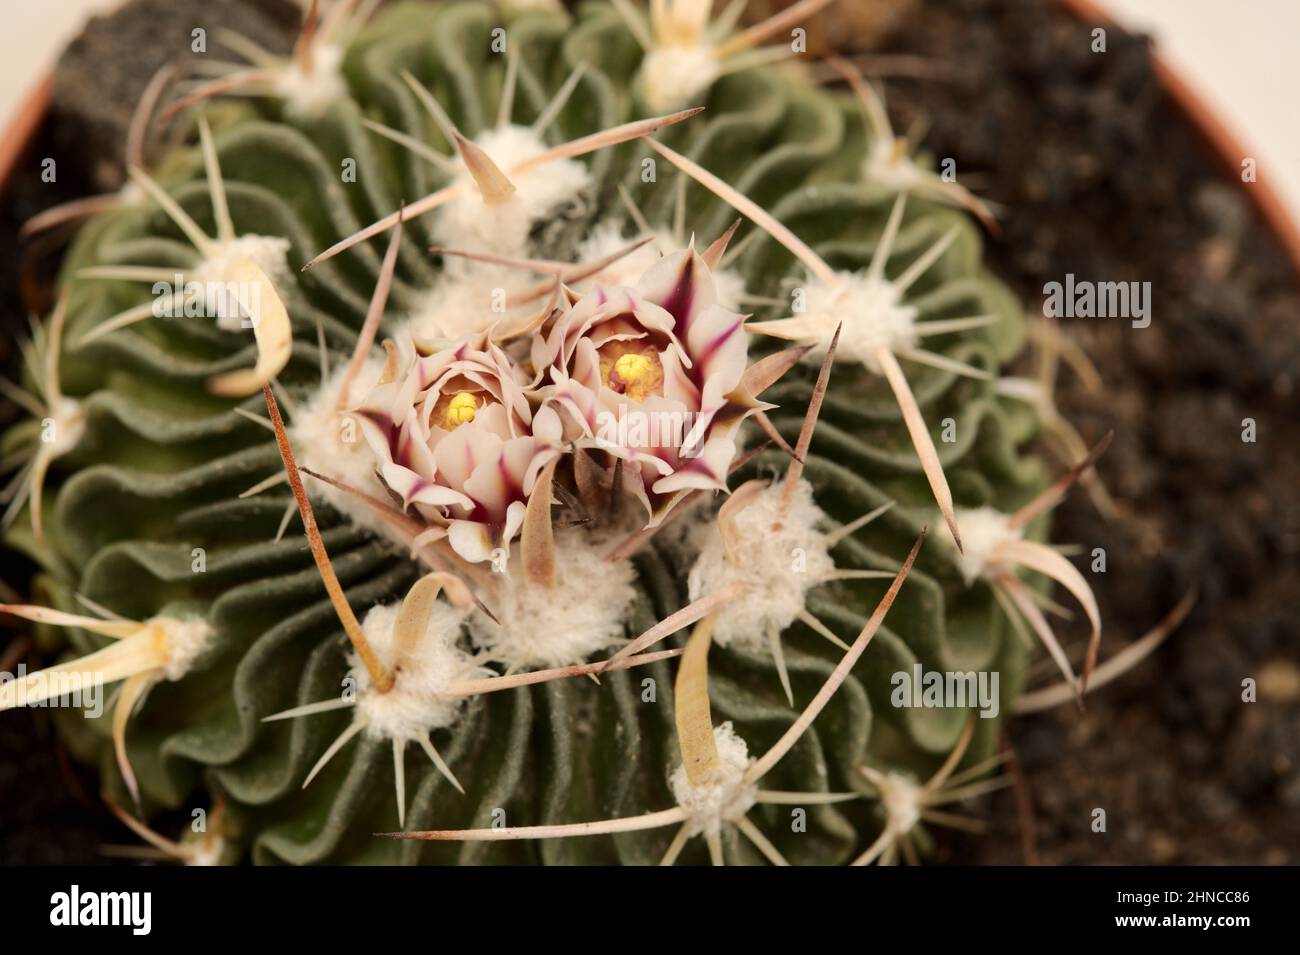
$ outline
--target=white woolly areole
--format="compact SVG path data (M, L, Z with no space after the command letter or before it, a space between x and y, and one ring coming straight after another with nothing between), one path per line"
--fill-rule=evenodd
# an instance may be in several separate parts
M744 280L739 273L733 270L720 268L712 271L712 275L717 303L727 310L735 312L741 310L741 300L746 293Z
M471 193L446 203L438 215L432 231L436 245L463 251L488 252L508 256L524 256L528 251L529 235L535 225L552 215L555 210L573 202L594 185L585 165L571 159L552 161L517 175L509 171L516 164L544 152L548 147L530 127L506 125L484 132L476 142L517 187L511 198L495 203L485 203L463 162L458 159L462 171L459 181L467 185Z
M195 867L212 867L221 865L226 843L220 836L215 836L210 839L204 834L198 838L184 843L188 853L185 858L185 865Z
M964 553L958 554L950 539L945 536L941 537L952 550L963 578L968 586L988 572L994 563L996 551L1001 544L1023 538L1023 529L1010 528L1010 516L990 507L974 509L958 509L955 514L963 538Z
M317 43L312 46L312 69L310 73L304 72L296 57L291 58L277 74L274 83L274 93L284 101L287 112L296 118L311 118L319 115L334 102L346 96L348 91L341 69L344 53L342 46L331 43Z
M231 284L230 276L237 262L246 258L251 260L267 277L277 290L290 284L292 278L287 259L290 243L287 238L247 234L225 242L215 242L213 252L195 267L189 280L207 288L217 289ZM218 314L217 324L221 329L239 331L242 327L242 318L228 309L218 308L215 303L209 303L209 312ZM219 294L228 294L222 289Z
M152 201L149 193L134 180L128 179L120 188L118 192L119 201L124 205L129 206L144 205Z
M499 321L511 326L538 311L543 304L541 300L524 306L506 307L505 301L509 291L526 286L530 280L526 278L521 283L521 271L478 264L468 270L463 267L463 260L449 259L449 264L435 287L421 294L412 311L397 331L399 337L408 335L419 341L434 339L458 340L486 330Z
M887 138L877 138L870 143L863 164L863 175L868 182L877 183L892 191L899 193L906 193L920 185L925 178L920 168L906 155L900 155L896 148L895 141Z
M183 678L206 648L214 631L205 620L199 617L179 618L155 618L148 623L155 628L167 659L162 668L166 679L173 681Z
M575 665L624 641L627 613L636 596L632 561L607 562L608 542L579 527L556 532L557 582L553 589L532 585L523 578L520 561L510 561L511 572L497 575L499 586L485 598L501 625L477 611L470 619L470 631L475 644L509 667L544 668Z
M781 518L782 485L778 483L759 492L736 516L733 558L728 561L717 523L702 524L695 532L699 555L688 576L689 597L693 601L737 582L750 588L743 596L725 606L718 615L712 638L720 646L736 645L750 649L767 648L769 631L783 632L805 607L807 591L823 582L835 568L827 549L825 535L816 528L826 517L813 500L811 484L800 479L787 513Z
M719 78L719 62L713 47L709 45L673 46L652 48L644 56L638 78L642 98L652 113L659 114L687 106L700 105L693 102Z
M456 644L464 617L462 612L441 600L434 603L427 627L417 645L409 651L394 674L394 685L384 694L376 690L365 667L353 653L348 656L357 692L357 717L371 737L405 742L427 737L431 731L452 725L465 698L443 695L448 685L481 675L473 658ZM373 607L362 620L362 628L380 660L391 667L394 654L394 626L401 607L398 603Z
M85 432L86 421L80 402L62 395L49 409L48 415L50 439L45 445L51 458L56 458L71 451L80 441Z
M643 275L662 257L681 250L682 245L670 230L661 227L654 230L652 242L619 259L581 283L575 285L576 289L585 293L597 287L634 287ZM636 239L623 236L623 223L607 220L596 225L578 247L578 261L597 261L622 249ZM744 279L736 272L729 269L711 270L717 303L727 310L738 311L740 299L745 295Z
M713 778L697 787L690 783L684 766L678 766L670 776L669 783L677 803L688 812L688 835L695 836L706 833L718 833L723 823L738 821L757 802L758 784L744 782L744 774L753 761L749 756L746 744L734 731L730 720L713 728L714 738L718 749L719 763Z
M891 351L913 347L920 341L915 329L918 309L903 303L901 290L886 278L870 277L867 272L836 272L840 285L837 289L820 282L809 282L804 288L804 310L794 316L819 330L817 345L804 357L807 363L819 363L824 357L836 327L843 322L836 358L857 361L876 374L882 373L876 354L883 348Z
M608 287L632 287L660 258L660 249L666 255L676 250L676 241L669 230L657 227L652 234L654 240L612 263L574 287L583 291L599 286ZM632 237L624 237L622 222L607 219L595 225L579 245L577 255L578 261L595 261L614 253L636 240Z
M300 466L335 479L353 488L387 501L389 493L376 475L375 458L356 421L349 416L335 411L347 371L347 362L332 370L324 384L299 407L288 428L288 433ZM311 496L321 498L360 525L377 530L385 528L372 509L353 495L322 481L309 479ZM383 369L384 359L372 356L361 368L341 406L344 411L358 403L373 387Z
M890 771L883 774L877 782L882 804L886 811L888 824L900 834L908 832L918 823L921 817L922 806L921 802L922 796L921 788L911 776L897 771Z

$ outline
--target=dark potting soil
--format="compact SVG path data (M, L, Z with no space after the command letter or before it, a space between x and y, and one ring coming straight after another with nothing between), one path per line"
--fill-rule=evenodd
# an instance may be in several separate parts
M1085 712L1071 708L1010 721L1007 735L1023 773L1024 787L992 797L974 811L991 819L987 836L940 835L937 862L1018 863L1029 855L1046 863L1300 863L1300 424L1294 387L1300 368L1300 283L1277 243L1255 217L1245 186L1206 149L1185 117L1166 99L1153 72L1146 40L1109 30L1106 53L1092 53L1092 24L1080 24L1048 0L893 0L893 16L872 19L881 52L920 56L938 66L943 78L885 80L896 129L927 119L926 150L956 160L959 177L998 206L1003 235L988 242L988 260L1033 309L1047 284L1074 273L1080 280L1151 282L1153 320L1141 330L1120 319L1062 319L1062 330L1085 347L1105 381L1096 394L1063 372L1057 403L1090 443L1113 427L1117 437L1098 468L1121 511L1108 521L1077 491L1058 512L1055 539L1106 550L1107 573L1091 575L1104 618L1103 660L1155 623L1197 582L1199 602L1183 625L1153 656L1119 681L1089 696ZM285 48L292 17L268 3L150 0L127 7L122 28L103 23L61 63L55 111L0 203L0 359L13 371L13 345L26 309L48 309L49 254L21 256L15 230L29 215L60 200L113 185L125 119L154 66L114 72L121 50L141 48L132 38L171 28L185 50L194 24L274 13L250 29L267 46ZM96 861L101 843L131 841L97 804L94 776L63 757L41 710L0 718L0 862ZM39 158L73 156L75 173L52 185L39 182ZM31 568L0 551L0 579L22 589ZM1259 702L1242 702L1242 680L1257 680ZM1255 421L1255 443L1241 440L1245 418ZM1106 810L1106 832L1092 831L1096 809ZM0 428L16 414L0 401Z
M932 57L955 69L954 82L888 80L889 104L898 130L924 115L933 122L923 142L936 156L956 158L959 174L999 207L1003 236L987 243L990 264L1035 309L1047 283L1066 279L1151 282L1152 322L1144 329L1120 319L1061 319L1062 330L1080 343L1100 371L1105 389L1092 393L1064 371L1056 402L1090 444L1113 427L1117 436L1097 469L1121 508L1115 519L1104 520L1078 490L1058 512L1054 539L1106 550L1107 573L1090 575L1103 612L1103 659L1156 623L1198 581L1200 598L1184 625L1141 667L1088 698L1087 707L1014 720L1007 729L1034 807L1036 853L1044 863L1300 863L1300 401L1300 281L1278 244L1257 218L1238 170L1226 170L1161 91L1145 39L1108 30L1106 53L1092 53L1092 29L1043 0L927 0L882 47ZM1014 792L993 798L991 833L946 843L954 862L1011 864L1025 858ZM1245 679L1257 680L1258 702L1242 702ZM1106 810L1106 833L1091 830L1096 808ZM1255 443L1243 442L1243 418L1255 420Z

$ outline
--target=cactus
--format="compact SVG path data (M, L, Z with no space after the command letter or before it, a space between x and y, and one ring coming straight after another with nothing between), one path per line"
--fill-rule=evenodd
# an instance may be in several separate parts
M60 305L27 349L30 420L5 436L5 453L29 457L10 510L9 542L38 561L37 605L4 608L67 635L70 672L123 683L107 722L58 709L59 730L76 755L100 762L105 794L122 820L163 854L183 861L476 863L837 862L916 857L930 846L929 825L969 825L940 806L990 789L999 719L972 719L969 708L891 706L893 673L997 670L1004 714L1024 685L1026 617L1081 696L1101 632L1088 584L1043 540L1047 509L1092 459L1049 487L1047 467L1025 452L1047 407L998 379L1026 339L1018 303L981 264L981 203L894 140L875 92L844 62L848 93L822 88L788 37L820 0L743 30L701 1L584 3L571 15L552 3L337 4L318 18L314 4L293 55L280 61L243 41L251 65L191 86L159 119L192 122L197 146L178 150L88 219L65 262ZM1077 681L1019 568L1060 580L1088 609L1094 640ZM171 843L141 820L200 800L214 806L207 840ZM38 696L49 671L0 687L0 709ZM628 412L688 426L674 438L634 434Z

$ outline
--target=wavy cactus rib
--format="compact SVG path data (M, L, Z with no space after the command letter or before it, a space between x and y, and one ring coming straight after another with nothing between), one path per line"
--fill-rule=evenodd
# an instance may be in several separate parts
M153 202L120 203L88 220L65 265L66 327L32 346L36 377L75 397L79 429L51 461L43 522L14 522L9 539L41 562L39 589L61 611L81 613L78 597L132 621L201 617L211 632L195 664L154 685L124 731L59 709L59 728L76 754L99 763L114 806L223 805L217 842L181 847L120 809L122 821L162 852L185 861L479 863L837 862L926 848L922 827L903 831L885 792L902 773L947 796L988 769L999 720L969 720L967 710L893 708L890 676L919 662L929 670L1000 670L1003 711L1020 692L1027 649L992 588L942 545L922 549L904 587L895 576L923 526L935 523L934 468L939 468L957 511L1016 514L1044 489L1044 468L1019 450L1039 428L1033 408L993 380L1024 344L1023 316L1010 292L981 266L978 228L924 177L874 179L871 101L815 87L780 42L817 1L774 23L744 31L691 2L589 4L568 16L549 4L396 3L379 10L344 1L311 22L290 61L266 61L187 94L174 114L200 109L198 144L135 178ZM629 312L672 311L671 268L697 270L726 314L752 307L771 332L815 279L835 287L860 274L898 283L925 347L866 352L853 313L825 328L798 327L799 348L776 351L755 334L718 418L741 441L771 440L788 448L703 454L711 477L740 488L720 513L708 482L657 490L646 458L591 466L603 449L553 445L552 409L579 417L583 392L559 384L582 366L555 332L625 285ZM370 454L383 432L337 444L346 413L445 359L463 376L429 410L450 434L486 434L499 401L535 448L518 490L501 498L450 480L432 492L408 458ZM674 673L687 628L706 620L708 761L779 750L763 767L765 796L733 826L695 825L682 805L704 784L672 775L691 748L679 738ZM691 567L715 546L739 554L770 521L821 550L824 572L764 618L777 633L736 634L746 579L712 590ZM178 272L225 279L256 273L284 308L287 338L198 319L154 318L148 281ZM374 832L545 828L658 814L681 830L614 826L586 839L379 839ZM332 588L295 535L298 516L266 407L280 408L317 515L302 509ZM360 702L352 715L339 693L398 694L417 670L442 694L469 686L456 706L428 712ZM622 349L605 370L630 394L674 372L644 350ZM472 601L433 614L414 584L431 573L473 591ZM1036 609L1013 564L1066 574L1019 540L996 569ZM102 625L61 617L77 654L103 650ZM6 451L37 446L35 419L5 436ZM654 71L683 61L709 64L691 83ZM592 643L546 644L568 625L591 628ZM806 799L807 832L792 832L789 811ZM867 619L894 579L888 619ZM675 170L660 151L728 188ZM838 648L869 631L846 666ZM244 397L210 387L234 376ZM508 657L498 641L525 631Z

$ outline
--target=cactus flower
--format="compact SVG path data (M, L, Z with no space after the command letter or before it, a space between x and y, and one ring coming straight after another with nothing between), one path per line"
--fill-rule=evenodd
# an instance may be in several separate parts
M400 499L404 508L413 509L431 525L446 525L450 545L467 562L490 560L496 551L507 548L522 526L527 498L542 468L561 452L553 440L560 427L554 412L544 408L534 414L527 399L523 373L500 348L479 337L438 350L419 345L396 377L377 386L355 410L385 483Z

